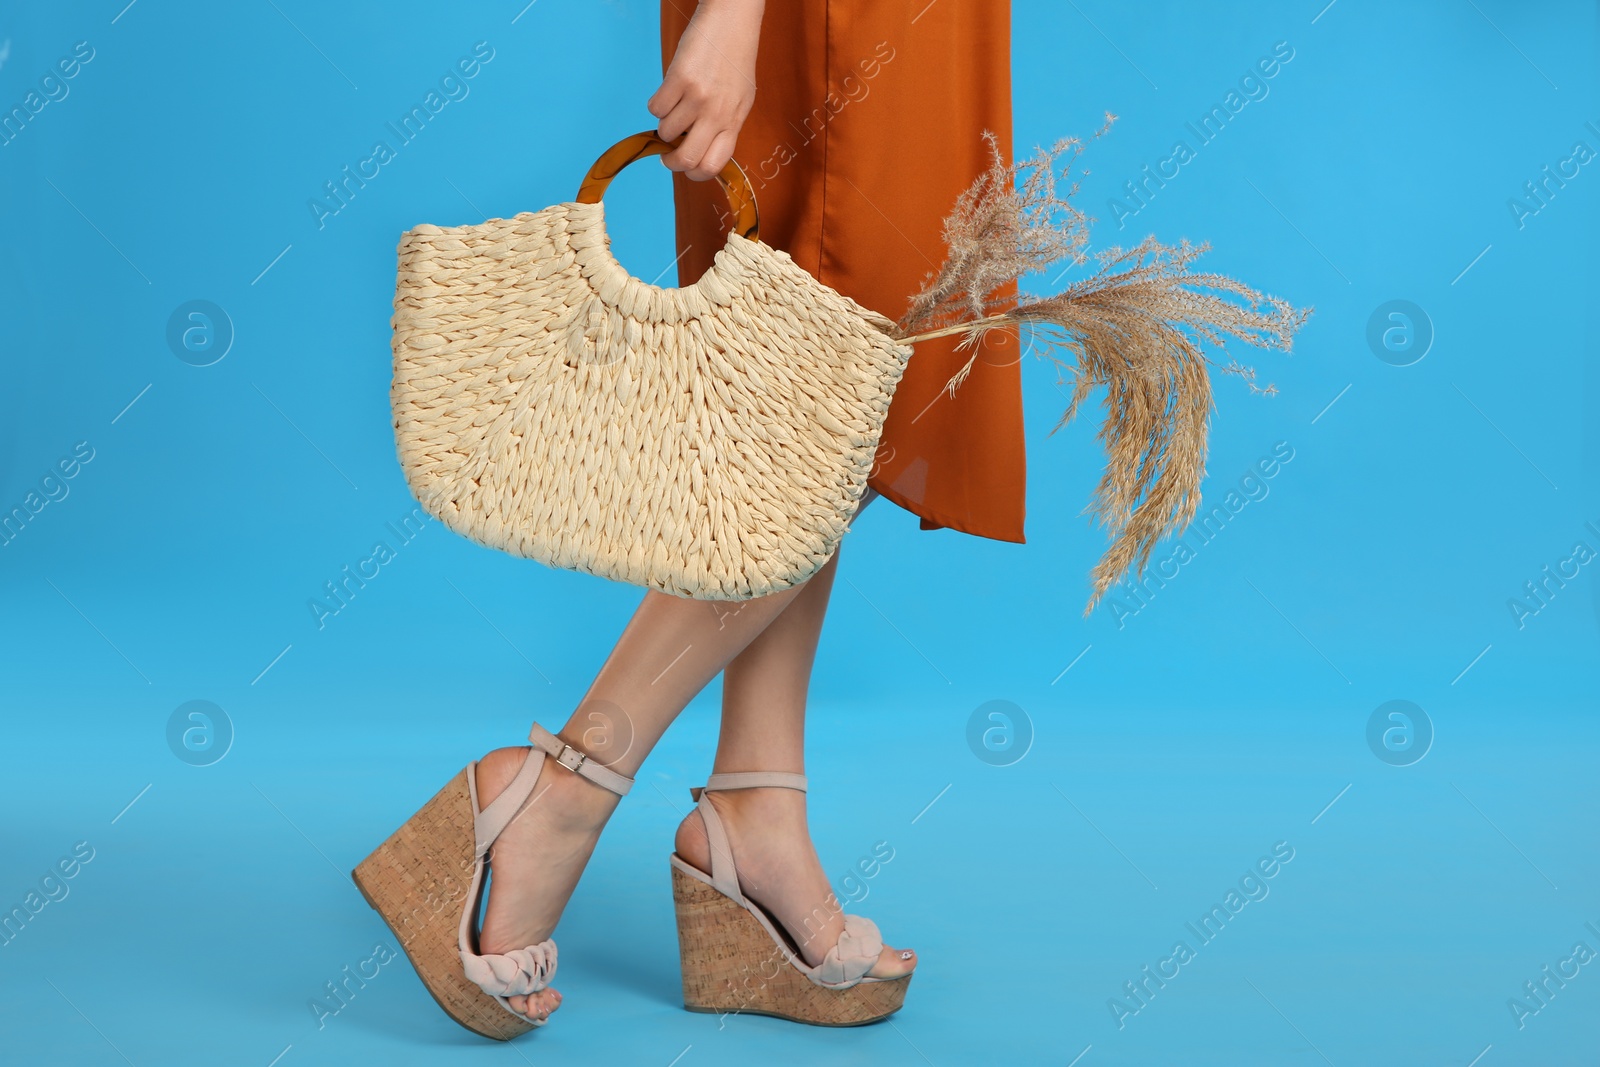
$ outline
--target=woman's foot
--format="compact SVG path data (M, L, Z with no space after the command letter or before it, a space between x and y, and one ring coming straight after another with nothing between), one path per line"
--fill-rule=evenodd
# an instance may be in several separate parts
M842 910L817 857L807 827L804 792L782 788L750 788L707 793L725 827L736 862L741 891L776 918L794 941L808 965L817 966L840 939L845 927ZM711 853L702 818L696 809L681 822L675 840L677 855L703 872L711 871ZM876 978L896 978L909 974L916 965L915 952L885 946L868 976Z
M547 758L543 763L531 800L490 849L491 879L480 939L481 953L503 953L541 942L550 937L619 798ZM510 784L530 750L526 747L497 749L478 762L477 777L480 806L486 806ZM513 1009L533 1019L543 1020L560 1005L561 995L552 988L534 994L507 998Z

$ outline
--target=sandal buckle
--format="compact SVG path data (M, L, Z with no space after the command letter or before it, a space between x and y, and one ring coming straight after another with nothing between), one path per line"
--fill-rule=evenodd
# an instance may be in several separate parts
M581 773L581 769L588 759L587 755L569 744L564 744L562 750L555 758L558 764L575 773Z

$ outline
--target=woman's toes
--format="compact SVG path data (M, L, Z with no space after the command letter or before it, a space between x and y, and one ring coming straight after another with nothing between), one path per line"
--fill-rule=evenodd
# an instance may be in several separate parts
M561 995L552 988L525 996L515 996L507 998L510 1005L518 1013L537 1020L544 1020L560 1006Z
M561 1000L561 995L553 989L546 989L534 994L529 997L530 1006L534 1009L534 1018L546 1018L559 1007Z
M873 978L897 978L912 973L917 962L915 951L907 949L900 950L885 946L877 962L868 973Z

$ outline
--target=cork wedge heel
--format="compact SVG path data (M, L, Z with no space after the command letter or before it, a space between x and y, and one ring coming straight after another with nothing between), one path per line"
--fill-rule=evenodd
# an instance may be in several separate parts
M394 934L429 993L451 1019L481 1036L506 1042L546 1022L515 1011L507 998L535 993L548 987L557 967L557 949L551 939L503 954L479 952L479 915L490 867L489 855L494 842L531 801L546 757L620 796L626 794L633 781L588 760L584 754L535 724L529 736L533 746L515 777L489 805L480 808L475 763L471 763L354 869L351 879Z
M884 947L877 927L869 918L846 914L844 935L818 966L807 966L791 936L763 907L742 894L727 832L706 794L714 790L771 787L806 790L804 775L770 772L711 775L704 789L693 790L712 851L712 872L703 872L673 853L670 862L679 938L684 1004L689 1011L725 1014L749 1013L767 1015L813 1025L854 1026L880 1021L901 1009L912 975L885 980L867 976Z

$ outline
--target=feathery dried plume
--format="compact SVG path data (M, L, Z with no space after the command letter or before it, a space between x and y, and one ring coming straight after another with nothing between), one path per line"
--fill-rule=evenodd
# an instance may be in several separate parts
M1209 343L1228 358L1219 371L1242 378L1253 392L1271 395L1276 389L1255 384L1255 371L1227 355L1228 339L1287 352L1309 313L1226 276L1192 269L1209 244L1168 246L1149 236L1131 249L1112 247L1093 255L1094 271L1052 297L1024 296L1011 307L1010 285L1066 260L1061 274L1092 261L1087 249L1092 218L1071 203L1078 182L1057 193L1084 145L1078 138L1066 139L1026 160L1006 165L993 134L985 133L995 161L961 197L943 226L948 255L897 324L897 336L908 343L957 334L974 353L945 385L952 395L976 362L978 341L991 329L1028 327L1034 346L1074 383L1068 406L1051 433L1070 422L1096 386L1107 386L1107 411L1098 435L1109 459L1087 510L1110 532L1112 542L1092 572L1092 591L1084 615L1131 569L1140 575L1158 541L1185 529L1199 508L1212 400L1209 359L1200 346ZM1098 139L1116 118L1108 112Z

